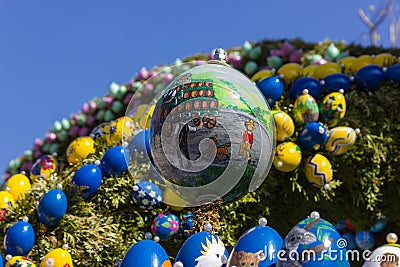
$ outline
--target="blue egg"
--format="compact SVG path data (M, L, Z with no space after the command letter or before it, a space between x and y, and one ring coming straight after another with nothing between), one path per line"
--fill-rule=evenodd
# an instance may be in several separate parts
M276 76L272 76L264 79L260 81L257 85L257 86L260 90L266 99L268 103L270 106L274 106L275 102L280 100L282 96L284 88L284 84L282 79L280 77Z
M400 64L396 64L388 68L384 74L385 79L391 81L398 83L400 83Z
M305 88L306 89L307 89L309 94L315 98L316 99L320 96L322 89L322 87L317 79L310 77L304 77L295 81L290 88L289 95L292 100L296 100L298 96L302 95Z
M175 259L175 263L178 262L182 262L184 267L209 266L223 266L226 264L229 254L219 237L215 235L208 232L198 232L187 239L182 246L179 251Z
M131 195L136 206L143 209L153 209L157 207L160 203L162 200L162 193L160 189L154 183L147 181L141 181L134 185L132 190Z
M378 233L382 231L386 226L387 222L386 218L382 218L373 225L370 227L369 231L373 233Z
M306 149L312 151L316 151L320 149L325 143L327 140L328 136L326 127L321 123L316 122L313 122L309 123L304 127L300 133L299 138L301 145Z
M4 267L4 260L2 255L0 253L0 267Z
M85 199L89 199L96 194L101 184L102 180L102 172L100 168L96 165L94 164L83 165L80 169L78 169L72 179L71 184L73 184L79 187L85 187L85 189L81 191L80 195Z
M161 245L151 240L142 240L133 245L128 251L121 262L120 267L144 267L142 266L151 267L158 267L171 266L169 258L166 252Z
M170 239L177 234L180 227L180 222L179 218L175 215L169 212L166 212L158 214L152 222L151 227L151 232L160 238L161 241L165 241Z
M362 250L368 250L373 248L375 244L375 239L373 234L369 231L361 231L355 234L355 240L358 247Z
M130 140L128 148L131 156L133 160L135 160L141 163L148 162L151 156L150 149L150 145L149 141L150 131L146 129L139 132Z
M344 232L346 229L346 227L345 220L340 220L339 222L335 224L336 229L340 232Z
M341 89L343 89L345 94L346 93L351 89L351 82L348 76L344 74L338 73L336 74L332 74L327 76L323 79L324 83L324 87L328 92L329 93L333 92L337 92Z
M246 231L240 238L234 248L231 254L229 261L229 266L242 266L244 260L248 261L252 261L256 266L263 267L267 267L272 265L276 263L278 259L278 251L282 248L283 242L282 238L273 228L266 226L256 226Z
M122 175L126 170L127 172L128 168L130 160L130 156L129 151L128 149L121 146L114 146L107 150L105 154L103 156L101 162L101 169L105 177L117 176Z
M40 200L37 208L38 220L48 227L52 226L57 225L64 216L67 210L68 203L67 198L65 194L62 190L58 189L53 189L44 194Z
M294 227L290 231L285 238L283 244L276 267L293 266L316 267L349 267L350 265L347 259L346 242L343 241L340 235L332 224L321 218L314 218L310 217L301 221Z
M30 252L34 245L35 241L35 234L32 225L28 222L22 220L15 223L8 229L4 238L4 242L5 254L9 254L13 256L26 256Z
M382 69L380 66L376 65L368 65L364 67L363 67L359 70L358 71L355 76L355 82L358 88L361 89L371 91L378 89L382 82L384 78L384 74Z
M192 230L194 226L194 216L193 214L189 212L190 213L185 214L181 226L182 232L185 238L189 237L190 234L186 231L191 230Z
M346 250L353 250L357 248L356 239L355 241L355 236L354 234L350 232L347 232L342 235L342 238L346 240L347 244L346 248L348 249Z

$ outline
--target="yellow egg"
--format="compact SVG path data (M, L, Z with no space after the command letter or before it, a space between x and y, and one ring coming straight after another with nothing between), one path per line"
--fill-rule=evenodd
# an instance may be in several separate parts
M17 201L22 198L27 191L31 189L31 184L27 176L26 176L22 174L16 174L11 177L8 180L6 184L6 189L14 198Z
M334 92L325 96L323 100L320 104L319 111L320 116L319 117L322 122L326 123L328 127L333 127L337 125L340 120L341 119L345 116L346 108L346 103L344 95L340 92Z
M315 69L313 75L311 75L317 79L322 79L329 75L339 73L341 73L341 68L339 64L337 63L329 63L321 65L320 65Z
M355 62L357 58L353 56L349 56L344 58L342 58L339 62L338 61L339 65L343 65L343 70L345 74L347 74L351 71L351 67L354 62Z
M306 123L317 121L319 116L319 110L318 105L315 100L311 95L307 94L301 94L296 100L294 104L293 113L294 120L301 124Z
M7 209L15 204L15 200L13 196L10 192L6 191L0 191L0 209Z
M353 74L357 73L358 70L365 66L373 64L373 58L369 55L364 55L359 57L352 63L351 67L351 71Z
M61 248L57 248L49 252L42 261L40 265L40 267L73 267L72 258L69 252L68 251Z
M301 161L301 150L299 146L292 142L285 142L283 143L282 143L277 146L273 163L276 169L283 172L290 172L294 170L300 165Z
M309 182L315 186L320 187L327 185L332 179L333 175L333 169L331 164L327 158L320 154L316 154L312 156L311 156L306 160L304 168L306 177Z
M8 260L5 266L6 267L11 267L15 266L22 267L36 267L35 263L31 260L30 259L23 256L15 256Z
M82 160L86 159L89 155L95 153L95 149L94 142L93 138L89 137L78 137L70 143L68 147L66 152L67 160L70 164L76 164L82 162Z
M285 81L292 82L302 75L303 70L302 66L296 63L288 63L284 65L278 70L278 74L283 76L283 78Z
M274 72L270 70L268 70L264 69L266 70L261 70L254 74L251 79L252 81L257 83L266 78L270 77L274 75Z
M349 127L339 126L341 127L336 127L331 129L328 133L328 139L326 143L325 144L325 148L334 155L340 155L348 151L354 144L356 140L357 136L358 129L355 130Z
M122 140L127 141L131 139L133 135L133 131L134 127L133 120L129 117L123 116L125 117L121 117L110 123L109 128L109 132L106 136L105 134L106 141L108 145L114 145L122 141Z
M317 65L313 64L315 65L310 65L304 68L303 71L303 75L304 77L308 77L313 76L315 69L319 66Z
M291 137L294 133L295 129L294 123L291 117L286 113L282 111L278 110L273 110L272 113L273 117L275 121L276 129L277 136L276 137L278 141L284 141Z
M393 55L389 53L383 53L376 55L373 59L373 64L380 65L378 66L385 67L390 66L394 64L395 59Z

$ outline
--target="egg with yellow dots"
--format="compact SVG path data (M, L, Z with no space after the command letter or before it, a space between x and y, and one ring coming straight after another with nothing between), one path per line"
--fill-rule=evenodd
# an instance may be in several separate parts
M72 141L69 145L66 152L67 160L70 164L76 164L81 162L85 159L90 155L95 153L95 148L94 139L91 137L86 136L84 137L79 137Z
M107 135L105 135L105 138L108 145L114 145L122 141L127 141L131 139L133 135L134 126L134 122L133 121L130 117L125 116L117 119L109 124L109 131Z
M11 194L16 201L23 198L24 194L31 189L31 184L28 177L26 175L22 174L16 174L11 177L8 180L5 187L7 191Z
M333 177L333 169L331 164L327 158L321 154L316 154L307 158L305 164L304 169L307 180L313 185L317 187L327 187L329 183Z
M30 177L33 182L37 178L42 178L46 180L50 178L53 174L57 172L58 168L58 163L55 157L51 155L44 155L39 158L36 161L32 166L30 173Z
M346 110L346 101L344 95L343 96L344 91L342 89L338 92L333 92L325 96L319 106L319 112L320 116L319 117L322 122L326 123L328 127L333 127L337 125L341 119L345 116Z
M283 143L282 143L277 146L273 163L276 169L283 172L290 172L294 170L300 165L302 156L301 150L299 146L292 142L285 142Z
M13 256L15 257L11 257L6 263L5 267L36 267L35 263L30 259L26 257L22 256Z
M349 127L340 126L338 127L332 128L328 133L328 137L327 141L325 145L326 150L336 156L344 154L346 152L351 149L351 148L354 144L357 138L357 135L360 131L360 129L353 129Z
M15 204L15 200L13 196L10 192L6 191L0 191L0 209L7 209Z
M282 111L278 110L273 110L272 113L273 117L275 121L276 129L276 137L278 141L284 141L291 137L294 133L295 129L294 123L291 117L286 113Z
M42 261L40 265L40 267L73 267L72 258L69 252L66 250L62 248L56 248L48 253Z

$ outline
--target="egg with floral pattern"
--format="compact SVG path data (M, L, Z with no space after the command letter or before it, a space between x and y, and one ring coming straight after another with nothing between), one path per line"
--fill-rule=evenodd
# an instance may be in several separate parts
M32 166L31 170L30 175L31 180L33 181L37 178L49 179L51 175L52 175L58 171L58 163L56 159L51 155L44 155L36 160L36 161Z
M159 237L161 241L165 241L170 239L177 234L178 231L180 226L180 222L179 218L175 215L169 212L165 212L157 215L155 219L153 221L151 225L151 232L155 235Z
M318 105L313 97L307 93L307 91L304 92L304 93L297 98L294 104L293 111L294 120L301 124L317 121L319 116L319 110Z
M8 267L36 267L35 263L30 259L23 256L15 256L8 260L8 261L5 266Z
M60 248L56 248L48 253L42 261L40 265L40 267L73 267L72 258L70 254L67 250Z
M345 116L346 110L346 103L345 98L342 92L344 92L342 91L340 92L333 92L324 97L323 101L320 104L319 108L320 120L325 123L326 123L328 127L332 127L336 126L341 119Z

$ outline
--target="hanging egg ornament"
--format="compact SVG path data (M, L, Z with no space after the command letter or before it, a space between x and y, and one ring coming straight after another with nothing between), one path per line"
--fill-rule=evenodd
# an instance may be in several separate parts
M319 81L316 79L312 77L302 77L304 78L297 79L291 86L289 92L290 98L295 101L298 97L302 95L305 89L307 89L309 95L310 94L315 99L319 97L322 91L322 87Z
M319 187L327 186L332 179L333 177L333 169L331 164L328 159L324 156L320 154L316 154L307 158L304 167L305 175L308 181L313 185Z
M365 260L363 267L392 267L399 266L400 258L400 245L396 243L398 239L397 235L393 233L389 233L386 238L388 243L381 246L375 249L372 253L368 253L368 259Z
M276 169L283 172L290 172L294 170L300 165L302 156L301 155L301 150L299 146L292 142L285 142L278 145L276 150L274 159L273 163Z
M335 74L332 74L327 76L321 81L323 85L323 86L328 92L329 93L335 92L339 92L339 90L343 90L345 94L346 93L351 89L351 82L350 78L346 75L344 74L339 73Z
M308 150L312 151L316 151L320 149L326 142L328 137L327 132L327 128L321 123L315 122L311 122L306 125L302 130L299 135L299 139L301 146Z
M32 166L30 173L30 177L32 181L35 181L35 179L39 179L41 178L47 180L55 173L58 171L58 163L55 157L51 155L44 155L37 159L36 161Z
M298 78L301 77L303 70L302 66L297 63L288 63L279 68L279 69L277 73L280 75L282 75L282 78L287 82L292 82Z
M151 230L152 234L158 236L162 242L170 239L177 234L178 231L180 226L180 222L179 218L175 215L169 212L165 212L157 215L155 219L153 221L151 225Z
M319 80L324 79L326 76L334 74L338 74L341 73L341 68L339 64L331 62L326 64L320 65L314 70L313 77Z
M358 132L361 130L357 129L353 129L349 127L341 126L333 128L328 132L328 138L325 144L325 146L326 150L336 156L341 155L348 151L354 144L356 140Z
M272 164L274 147L274 121L268 105L264 97L255 84L242 73L230 67L224 63L224 51L216 48L215 59L206 64L189 69L174 79L166 88L157 102L151 121L149 141L152 159L156 169L166 182L159 188L163 191L167 186L181 198L170 198L178 201L178 203L165 203L169 205L181 207L204 205L221 197L225 204L236 200L259 187L265 178Z
M384 74L385 79L396 83L400 83L400 64L396 64L392 66L388 68Z
M52 189L43 195L39 202L37 209L38 220L45 225L49 227L53 226L58 224L59 222L64 216L67 210L68 203L67 198L65 194L62 190L58 189Z
M199 232L195 234L190 236L184 243L180 249L175 259L174 266L179 266L177 264L181 263L180 267L181 266L187 267L214 266L224 266L227 262L229 255L223 243L219 237L215 235L208 232Z
M384 79L384 74L383 70L380 66L374 65L368 65L358 70L355 76L355 82L358 88L364 90L373 91L377 90L383 81Z
M101 160L101 168L102 172L105 177L117 176L122 175L126 170L127 172L129 164L130 160L130 156L129 151L127 148L120 146L116 146L111 148L110 148L106 151Z
M355 238L357 246L362 250L369 250L373 248L375 244L375 238L371 231L361 231L357 233L356 232Z
M81 197L85 199L89 199L96 194L102 182L102 174L101 169L97 165L93 164L89 164L83 166L76 171L72 179L71 184L76 186L81 189L84 189L80 193Z
M92 137L78 137L70 143L68 147L66 152L67 160L70 164L75 164L80 163L90 155L95 153L95 150L94 141Z
M109 133L110 125L109 123L102 123L94 127L90 133L90 137L91 137L95 140L105 138L105 136Z
M147 210L156 208L160 203L162 200L162 193L160 189L153 183L148 181L141 181L134 185L132 190L131 193L132 198L136 206L140 208L145 209Z
M134 244L128 251L125 255L119 267L145 267L143 266L150 267L173 267L166 252L163 247L159 244L151 240L143 240Z
M40 267L73 267L72 257L68 251L62 248L56 248L48 253L41 262Z
M7 210L8 209L15 204L15 199L12 194L8 191L0 191L0 210L5 209Z
M318 120L319 114L319 110L318 105L315 100L312 96L308 94L308 90L304 90L302 95L299 96L296 100L293 107L293 116L296 122L300 124L302 124L314 122Z
M279 77L277 76L273 76L264 79L257 83L257 86L267 100L270 106L274 106L275 102L280 100L282 96L284 88L283 80Z
M280 256L276 265L277 267L296 266L318 267L322 266L327 267L350 267L348 259L345 245L340 235L332 224L320 217L317 212L313 212L309 217L301 221L295 226L290 231L284 239L282 248L279 252Z
M30 259L23 256L14 256L12 257L6 261L6 263L5 267L36 267L35 263Z
M384 67L393 65L395 58L392 54L388 53L381 53L377 55L373 58L373 64L375 64L381 67Z
M363 55L355 59L354 61L351 65L351 70L353 74L357 73L360 69L366 66L373 64L373 58L369 55Z
M337 125L341 119L345 116L346 108L346 101L344 95L343 96L344 91L340 90L339 92L334 92L326 95L320 104L319 108L320 120L324 123L326 123L328 127L333 127Z
M26 193L31 189L31 184L28 177L26 175L22 174L15 174L8 179L5 187L6 191L8 191L13 197L15 201L19 201L18 200L23 198Z
M240 238L232 251L228 262L227 267L239 266L251 266L266 267L271 266L277 263L278 258L276 254L282 248L283 242L282 238L275 229L265 225L260 225L248 229Z
M282 111L278 110L273 110L272 113L275 122L276 128L276 139L279 141L285 141L291 137L294 133L295 129L294 123L291 117L286 113Z
M114 145L119 143L122 141L126 141L131 139L133 135L134 123L132 119L129 117L125 116L119 118L112 122L110 122L110 127L109 134L106 135L105 138L108 145Z
M12 225L7 231L4 237L4 245L5 253L16 256L26 256L30 252L34 245L35 241L35 235L34 230L31 224L29 223L26 217L24 219L17 222Z

